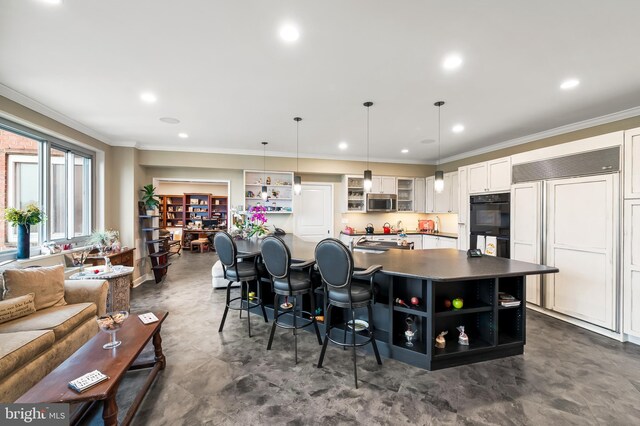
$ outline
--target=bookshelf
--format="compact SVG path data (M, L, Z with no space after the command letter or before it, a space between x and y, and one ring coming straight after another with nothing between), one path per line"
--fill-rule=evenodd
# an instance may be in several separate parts
M182 227L184 222L184 195L162 195L160 198L161 203L159 207L161 220L160 221L160 226L164 228L171 227Z
M293 213L293 172L261 171L244 170L244 177L245 198L244 207L245 211L254 206L259 205L264 206L267 210L266 214L289 214ZM263 184L266 184L269 196L266 201L262 199L260 195Z
M201 224L203 220L210 218L211 210L210 206L211 194L205 193L184 193L184 226L193 226L199 223Z

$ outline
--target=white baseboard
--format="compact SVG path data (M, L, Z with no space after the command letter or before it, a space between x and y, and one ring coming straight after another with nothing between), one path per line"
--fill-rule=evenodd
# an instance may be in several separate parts
M146 274L141 276L133 281L133 288L137 287L147 280L153 280L154 278L152 274L148 273Z
M532 310L569 323L590 331L604 336L621 342L625 341L623 334L602 328L598 326L573 318L541 307L533 304L527 303L527 308ZM640 342L639 338L638 342Z
M624 341L632 343L638 345L640 345L640 337L635 336L627 334L623 334L624 340Z

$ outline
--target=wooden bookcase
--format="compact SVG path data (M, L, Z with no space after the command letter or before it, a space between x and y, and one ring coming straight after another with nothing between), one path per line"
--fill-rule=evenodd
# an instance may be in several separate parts
M211 212L210 204L211 200L211 194L205 193L184 193L184 226L193 226L197 223L201 223L205 219L209 219Z
M211 219L218 218L219 227L224 229L228 227L228 218L229 212L228 199L226 196L222 196L212 195L210 198L210 210L211 208L210 217Z
M169 227L182 227L184 223L184 195L162 195L160 198L161 203L159 208L161 217L160 226L164 228Z

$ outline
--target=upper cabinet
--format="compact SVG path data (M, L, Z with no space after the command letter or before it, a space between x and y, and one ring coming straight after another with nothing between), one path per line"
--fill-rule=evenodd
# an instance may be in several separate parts
M254 206L260 205L266 207L267 213L288 214L293 213L292 202L292 194L293 172L261 171L253 171L245 170L244 173L245 200L244 207L247 211ZM268 196L266 202L261 196L262 186L266 186Z
M457 213L458 209L458 172L450 172L444 174L444 188L442 192L438 193L433 190L434 177L431 178L431 190L434 198L433 205L433 210L430 212L437 213Z
M343 178L343 188L345 196L344 200L343 209L343 213L362 213L366 212L365 198L364 179L362 175L345 175Z
M425 179L426 185L426 206L425 213L435 213L435 190L434 188L435 178L436 177L432 176Z
M471 165L467 167L468 189L469 194L475 194L489 192L510 191L511 183L511 164L510 157L507 157Z
M637 128L625 131L624 142L624 151L625 155L624 170L624 183L625 187L624 192L624 197L628 199L636 198L640 198L640 128Z
M397 177L397 210L400 212L412 212L416 210L414 201L415 197L414 178L403 178Z
M426 213L426 182L425 178L415 178L414 183L414 208L415 212L420 213Z
M371 193L396 194L396 178L387 176L373 176L372 181L372 186Z
M458 224L466 224L468 219L469 213L469 204L468 179L468 166L458 168Z

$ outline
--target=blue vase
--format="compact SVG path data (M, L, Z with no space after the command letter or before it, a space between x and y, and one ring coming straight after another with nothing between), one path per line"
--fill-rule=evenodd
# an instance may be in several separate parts
M30 256L30 226L26 225L19 224L17 227L17 259L28 259Z

